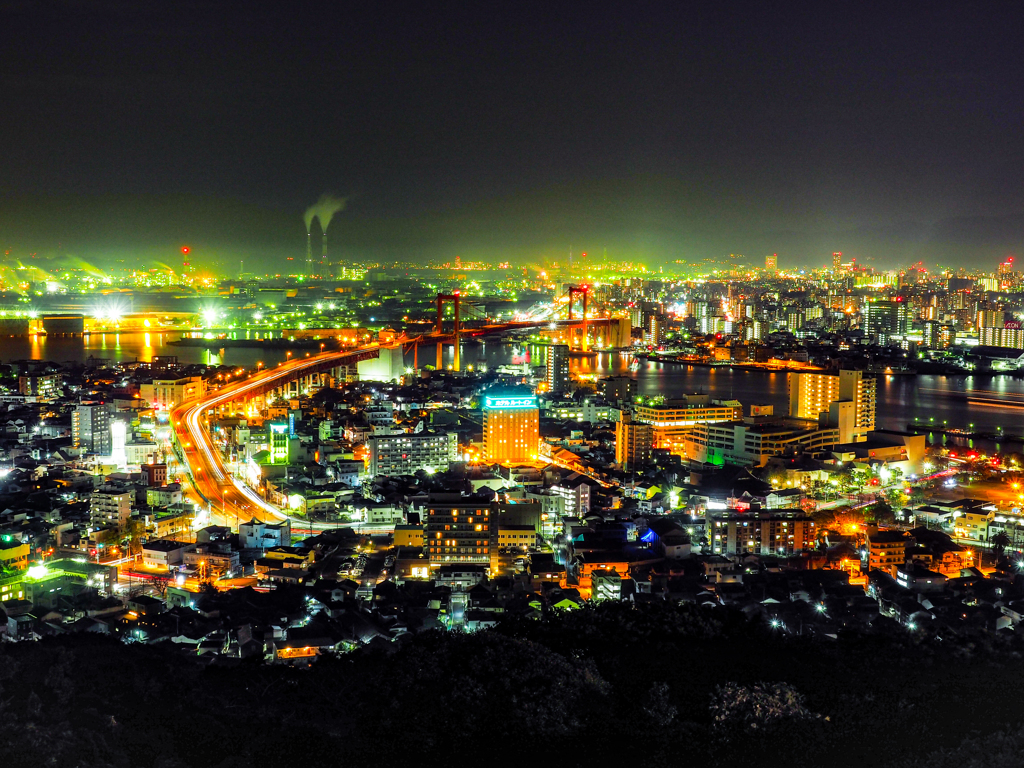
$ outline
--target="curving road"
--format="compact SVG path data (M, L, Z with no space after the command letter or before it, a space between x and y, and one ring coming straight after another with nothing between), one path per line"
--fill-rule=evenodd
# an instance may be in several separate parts
M311 357L297 358L206 394L201 399L180 404L170 413L170 424L180 451L179 455L188 471L197 501L208 503L221 524L244 522L254 518L274 524L291 519L294 531L301 532L338 528L338 524L314 523L290 516L261 497L247 485L231 477L224 465L219 448L215 446L205 418L206 412L220 405L256 394L270 386L287 381L326 364L334 366L346 365L380 348L379 343L372 343L354 350L326 352ZM459 331L462 336L476 336L544 325L549 323L534 321L488 324L487 326ZM401 337L398 341L403 344L443 342L455 334L432 333L412 338ZM609 318L588 318L590 324L610 323ZM560 325L579 325L581 320L555 322Z
M371 344L354 351L322 353L313 357L295 359L209 393L200 399L181 404L171 412L170 421L183 461L189 472L195 493L209 505L222 524L232 520L246 522L253 518L272 523L291 520L298 531L337 528L337 524L315 523L291 517L261 497L249 487L231 476L224 465L220 450L215 446L206 421L206 412L228 402L254 395L279 382L283 383L325 364L344 365L356 357L378 348L378 344Z

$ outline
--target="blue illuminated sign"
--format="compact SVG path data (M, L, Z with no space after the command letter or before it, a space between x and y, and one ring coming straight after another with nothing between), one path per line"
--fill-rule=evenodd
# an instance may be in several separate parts
M485 396L485 408L489 409L529 409L537 407L537 397L532 395L531 396L513 397L501 397Z

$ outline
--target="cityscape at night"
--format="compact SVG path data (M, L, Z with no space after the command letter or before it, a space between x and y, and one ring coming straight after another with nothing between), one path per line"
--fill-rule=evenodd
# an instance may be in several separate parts
M301 765L520 765L543 759L576 768L610 765L949 768L1024 766L1024 348L1024 88L1019 6L954 4L832 7L822 4L314 5L284 8L11 2L1 5L0 319L0 762L8 766L183 768Z

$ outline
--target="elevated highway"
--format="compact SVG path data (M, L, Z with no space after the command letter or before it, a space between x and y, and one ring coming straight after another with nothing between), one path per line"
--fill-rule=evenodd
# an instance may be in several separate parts
M188 473L196 500L209 505L216 523L230 525L254 519L276 524L290 519L296 531L313 531L337 528L336 524L314 523L291 516L266 500L244 483L231 476L224 464L220 449L215 444L209 429L208 413L234 401L248 399L268 394L292 380L379 357L381 345L374 343L353 350L323 352L314 356L294 359L208 393L200 399L179 405L169 414L176 454ZM458 330L449 334L436 332L412 338L399 337L394 345L455 343L460 336L472 337L551 325L551 321L527 321L496 324ZM595 325L610 324L614 319L594 318L588 322ZM560 325L575 324L579 321L555 321Z
M201 399L181 404L171 412L170 421L177 455L189 474L193 488L200 501L209 504L220 524L256 519L275 524L289 519L302 530L329 529L337 525L313 523L291 517L261 497L250 487L231 476L224 465L220 449L214 444L206 413L232 401L260 396L276 389L292 379L374 358L379 354L379 345L373 344L353 351L329 352L312 357L295 359L209 393Z

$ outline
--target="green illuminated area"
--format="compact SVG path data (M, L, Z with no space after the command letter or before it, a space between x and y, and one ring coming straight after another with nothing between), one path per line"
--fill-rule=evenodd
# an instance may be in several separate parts
M36 606L53 607L60 595L74 595L90 588L109 592L116 580L116 568L79 559L64 558L46 563L35 563L27 569L0 579L0 603L12 600L29 600Z
M290 434L288 423L280 422L268 422L269 451L271 464L285 464L289 463L289 455L290 441L294 439Z

